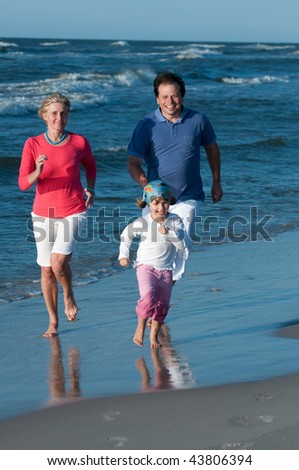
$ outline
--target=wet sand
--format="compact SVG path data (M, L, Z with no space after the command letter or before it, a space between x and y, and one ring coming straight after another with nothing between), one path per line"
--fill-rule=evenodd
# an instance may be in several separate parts
M235 451L249 449L299 449L299 375L251 383L246 383L199 389L160 392L85 400L47 409L0 422L0 449L31 449L68 450L93 449L129 449L133 450L142 449L215 449Z
M299 421L298 402L299 372L298 294L297 231L277 236L275 241L210 247L199 253L191 253L186 275L174 288L170 312L161 337L163 344L158 354L149 350L148 333L142 350L132 343L136 320L134 310L138 293L134 270L128 269L122 273L76 289L76 296L80 309L79 321L72 323L62 320L59 337L53 341L40 337L47 323L42 298L38 297L2 305L0 309L3 330L0 348L2 384L0 392L0 449L252 449L299 449Z

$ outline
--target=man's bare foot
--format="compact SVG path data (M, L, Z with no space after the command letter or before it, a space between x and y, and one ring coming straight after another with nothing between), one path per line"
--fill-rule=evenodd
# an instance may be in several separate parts
M58 331L56 326L51 324L50 324L47 330L43 335L43 337L48 338L52 338L58 336Z
M65 307L65 314L69 322L70 321L75 321L78 313L78 309L73 293L72 293L70 297L64 299Z

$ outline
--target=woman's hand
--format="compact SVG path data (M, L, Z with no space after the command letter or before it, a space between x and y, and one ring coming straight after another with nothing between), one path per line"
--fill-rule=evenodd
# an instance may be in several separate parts
M38 177L41 174L44 166L44 162L48 159L46 155L42 154L43 155L39 155L37 159L35 160L36 172L38 173Z
M36 183L43 170L44 164L46 160L48 160L47 156L45 155L39 155L35 161L35 169L33 172L28 175L28 181L29 185L32 185Z
M93 189L91 188L85 188L84 190L87 197L85 204L88 209L94 205L94 199L95 193Z

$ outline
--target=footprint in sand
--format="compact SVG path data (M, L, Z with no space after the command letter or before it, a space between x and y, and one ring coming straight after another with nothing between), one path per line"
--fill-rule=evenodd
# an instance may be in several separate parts
M273 421L274 417L269 415L265 415L263 416L254 417L242 416L238 416L230 418L229 421L232 424L238 426L252 426L257 425L262 423L269 424Z
M259 393L261 394L257 394L255 397L257 401L261 401L272 400L273 398L273 396L271 394L267 393Z
M221 448L221 449L226 450L233 450L248 449L252 447L253 443L254 442L237 442L235 443L227 443L222 445Z
M107 438L107 441L113 444L114 447L118 448L123 447L125 443L128 440L123 436L114 436L116 437L111 437Z
M267 415L263 415L265 416L261 416L257 417L263 422L268 424L271 423L272 423L272 422L274 418L274 417L270 415L269 416Z
M103 412L102 416L105 421L114 421L116 417L117 417L121 414L120 413L119 411L112 411L104 413Z

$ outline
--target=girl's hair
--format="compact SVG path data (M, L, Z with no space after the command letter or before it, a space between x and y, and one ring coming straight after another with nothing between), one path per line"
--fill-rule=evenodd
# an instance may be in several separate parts
M42 103L39 109L38 110L38 116L42 119L43 119L43 115L47 112L52 103L60 103L64 104L66 108L68 113L70 113L71 109L71 107L69 99L65 96L58 92L55 93L45 98Z
M147 205L147 203L140 197L136 199L136 205L140 208L142 209L146 207ZM175 198L171 196L169 200L167 199L164 200L167 200L168 201L170 205L174 205L176 203L176 199ZM163 199L165 198L158 198L154 196L151 198L151 202L155 199Z

